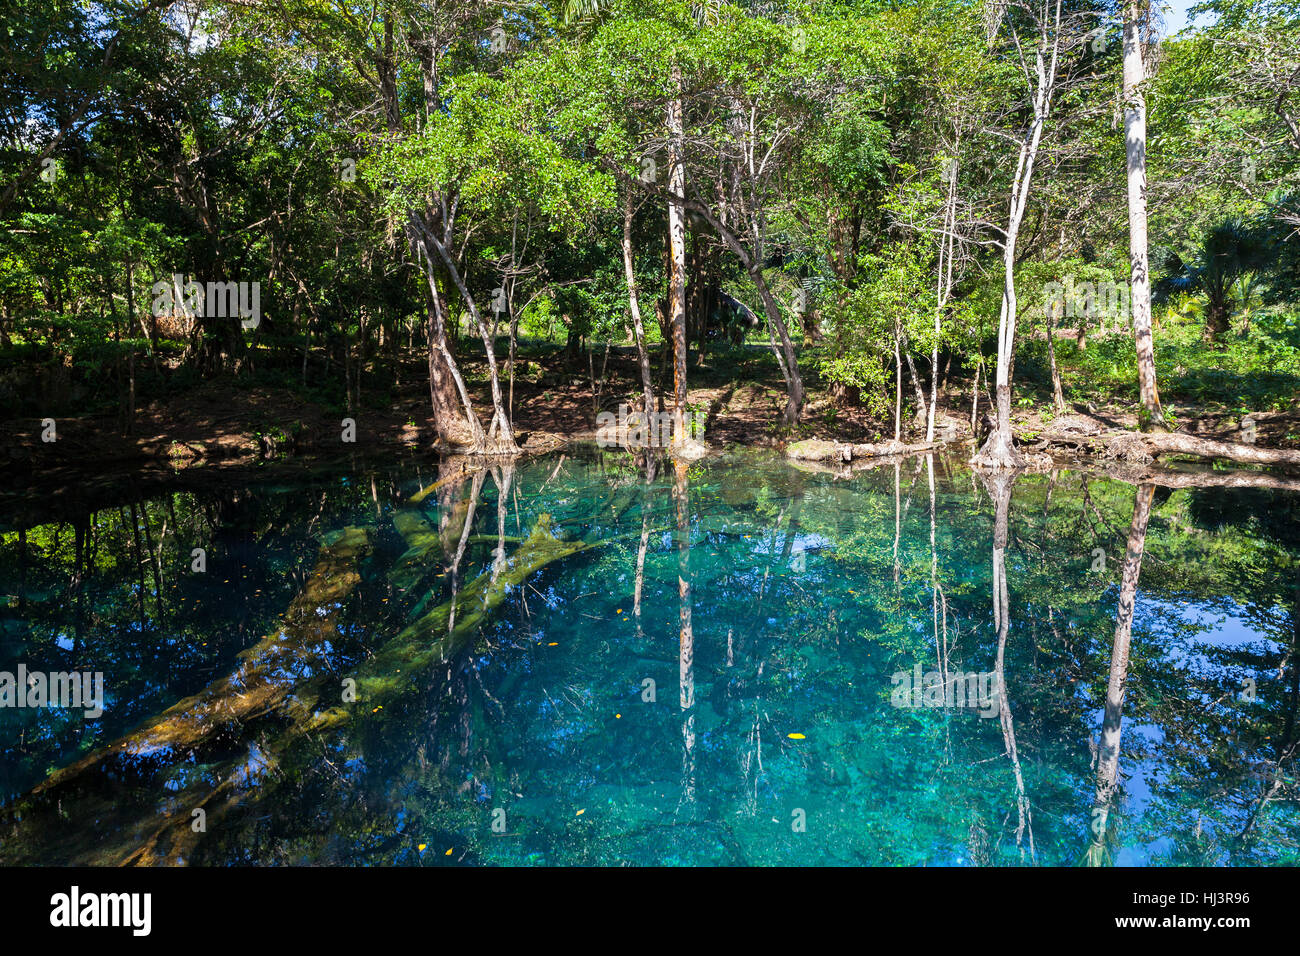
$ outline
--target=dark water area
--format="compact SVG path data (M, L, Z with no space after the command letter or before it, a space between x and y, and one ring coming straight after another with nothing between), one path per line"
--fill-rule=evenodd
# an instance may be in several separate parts
M680 469L593 447L473 473L451 463L332 464L202 483L156 481L112 496L36 489L0 494L0 863L100 863L450 865L1293 865L1300 861L1295 755L1300 684L1300 494L1252 488L1149 488L1065 470L988 483L954 460L920 457L844 476L802 470L767 452L724 454ZM15 706L35 675L102 675L102 716L83 706ZM1131 636L1116 635L1127 595L1132 601Z

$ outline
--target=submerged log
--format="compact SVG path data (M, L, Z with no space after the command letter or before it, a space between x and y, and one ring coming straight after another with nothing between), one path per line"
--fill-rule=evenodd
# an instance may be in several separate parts
M549 515L540 516L530 536L508 560L499 574L482 573L453 599L420 616L357 668L353 675L357 690L357 703L309 711L300 699L295 704L296 718L305 730L315 731L351 720L360 705L363 713L412 687L421 673L455 655L474 634L479 624L503 601L510 590L526 581L533 573L554 562L596 547L598 543L562 540L554 535Z
M181 700L131 733L51 775L31 792L38 795L92 769L110 758L121 756L132 760L166 762L184 756L226 726L254 719L282 702L296 679L307 678L326 664L331 644L337 641L337 612L361 579L356 564L372 547L367 530L349 527L323 546L305 588L294 598L284 616L284 624L238 655L241 663L232 673L213 682L197 694Z
M356 558L370 546L366 533L350 528L323 551L318 571L293 605L306 628L315 618L314 641L304 632L306 655L298 661L279 650L279 633L258 644L265 669L241 670L175 706L137 732L58 772L0 815L0 862L95 865L158 865L185 862L204 836L192 823L200 811L206 828L242 804L262 799L277 786L274 771L291 746L311 732L337 728L359 716L368 717L413 687L417 679L464 648L486 616L533 573L558 560L599 545L555 537L549 516L543 514L527 539L496 574L484 572L449 601L419 616L348 674L332 674L304 664L326 639L336 638L335 612L360 579L354 567L336 563ZM332 678L355 681L355 700L346 703ZM231 758L231 741L214 739L221 728L230 728L240 742ZM153 759L142 763L122 758L130 754L149 754Z

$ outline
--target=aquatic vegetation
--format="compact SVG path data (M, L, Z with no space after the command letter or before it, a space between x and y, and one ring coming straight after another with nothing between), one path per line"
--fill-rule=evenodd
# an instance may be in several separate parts
M0 591L22 597L5 608L1 667L18 660L49 667L71 661L59 640L77 620L76 599L56 608L33 600L81 575L106 637L93 644L114 687L104 721L132 708L111 668L115 660L135 666L183 686L214 665L225 673L88 747L86 723L56 710L24 715L26 731L5 747L5 764L30 781L0 809L0 858L7 862L158 863L584 864L847 864L1293 863L1300 834L1294 779L1300 495L1270 488L1148 488L1149 517L1135 540L1133 485L1066 472L979 481L940 458L893 459L856 472L803 470L775 455L748 452L667 470L595 450L493 471L451 472L435 481L383 468L319 479L322 495L285 482L249 486L219 520L262 530L239 551L255 569L292 541L302 576L284 611L224 664L187 653L268 588L260 572L222 585L226 600L201 612L179 592L174 610L115 582L139 582L130 531L101 534L93 567L46 524L0 539ZM150 635L163 620L198 625L194 636L135 663L141 606ZM1117 655L1116 619L1131 554L1142 553L1125 656ZM203 509L202 498L141 501L138 521L171 507ZM943 687L975 677L978 706L964 706ZM1124 679L1118 724L1102 716L1118 672ZM921 675L919 695L897 695L898 675Z

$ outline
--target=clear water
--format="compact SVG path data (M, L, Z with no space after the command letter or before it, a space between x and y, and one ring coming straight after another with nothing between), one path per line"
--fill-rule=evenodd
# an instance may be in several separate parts
M426 464L321 466L293 478L82 491L73 502L30 492L0 501L0 671L102 671L108 700L98 721L70 709L0 708L0 863L712 865L716 864L1075 865L1085 858L1120 865L1295 865L1300 831L1294 764L1300 633L1300 494L1254 489L1157 489L1145 541L1128 667L1117 784L1099 824L1098 751L1134 486L1072 472L1019 476L1011 490L1005 554L1009 620L1000 670L1005 708L897 698L894 674L998 674L993 565L996 508L985 485L956 462L921 458L845 476L802 470L766 453L738 453L648 475L629 454L585 449L459 480ZM191 694L184 733L94 755ZM592 545L513 580L544 515L556 537ZM204 696L258 645L259 670ZM366 546L318 568L318 555L362 532ZM640 615L634 601L642 531L646 540ZM206 571L192 571L192 548L206 550ZM457 622L438 615L456 593ZM414 493L443 478L444 483L414 505ZM46 779L80 760L83 770Z

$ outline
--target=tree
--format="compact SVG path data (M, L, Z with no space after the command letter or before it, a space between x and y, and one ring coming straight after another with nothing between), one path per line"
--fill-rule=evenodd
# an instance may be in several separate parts
M1014 467L1022 462L1022 456L1015 450L1010 423L1011 391L1010 382L1018 307L1015 282L1016 245L1027 208L1035 162L1057 84L1058 62L1062 44L1062 0L1045 0L1041 8L1026 4L1009 4L995 8L997 16L990 29L990 37L996 34L1004 9L1010 12L1008 23L1017 51L1021 50L1020 16L1024 16L1035 29L1033 73L1021 54L1021 63L1027 88L1031 97L1031 118L1021 137L1002 243L1003 290L999 320L996 377L996 421L989 437L974 459L976 463L995 468Z
M1146 175L1146 106L1142 86L1147 78L1142 34L1148 8L1143 0L1126 0L1124 8L1123 87L1125 139L1126 143L1131 288L1130 303L1136 348L1140 398L1143 408L1141 419L1144 430L1163 427L1163 414L1158 395L1152 334L1150 269L1147 245Z

